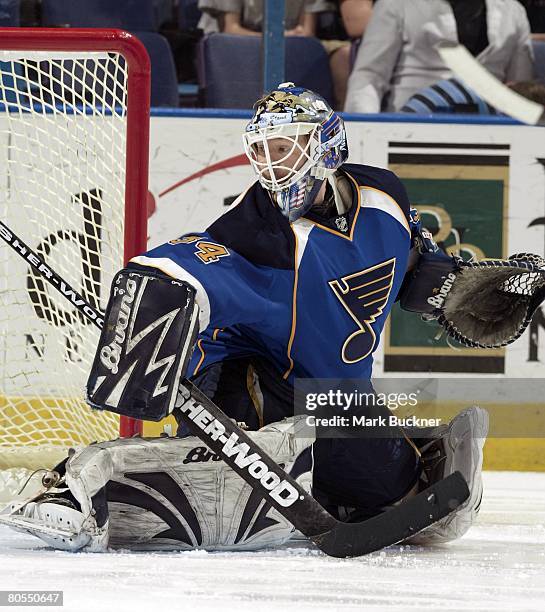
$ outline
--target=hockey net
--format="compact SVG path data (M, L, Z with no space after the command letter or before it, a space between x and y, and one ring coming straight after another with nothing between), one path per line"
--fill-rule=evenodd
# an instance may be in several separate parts
M149 60L142 45L127 33L110 30L60 30L5 29L0 32L0 219L95 308L105 309L113 274L123 266L124 260L145 249L149 104ZM68 448L119 436L119 418L110 413L93 411L84 403L84 388L100 332L73 309L67 300L37 274L16 252L0 241L0 469L51 467L65 456ZM130 434L131 423L123 423Z

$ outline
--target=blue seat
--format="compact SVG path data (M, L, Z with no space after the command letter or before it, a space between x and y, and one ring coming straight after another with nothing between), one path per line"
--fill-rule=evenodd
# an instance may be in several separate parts
M66 0L42 0L42 26L98 27L108 27L142 31L157 31L157 17L154 3L150 0L86 0L82 1Z
M53 66L50 76L42 75L43 79L48 81L53 95L44 102L54 105L71 104L79 105L83 103L109 107L124 96L121 87L122 72L118 70L116 61L89 58L74 65L73 60L66 60L63 71L59 66ZM166 39L161 35L154 32L132 32L143 43L150 57L151 69L151 97L150 102L152 106L162 106L177 107L179 102L177 78L171 49ZM90 97L82 85L86 83L90 85L92 80L95 93Z
M541 41L533 40L532 43L535 58L534 63L534 78L540 82L545 85L545 41Z
M220 108L250 108L263 92L262 77L262 53L260 37L228 35L223 33L205 36L199 43L199 84L205 106ZM333 88L327 53L318 39L305 37L287 37L286 42L286 58L285 69L286 81L293 81L296 85L308 88L320 94L331 104L333 100Z
M24 75L22 65L15 62L6 62L0 61L0 79L2 83L2 89L0 92L0 103L9 103L18 102L24 106L28 104L27 87L26 81L17 78Z
M0 0L0 27L19 27L19 0Z
M286 81L291 81L300 86L311 90L321 95L333 107L334 101L333 84L330 69L328 55L319 39L308 37L287 37L286 42L286 62L285 69Z
M181 31L193 31L197 29L198 23L201 17L201 12L198 7L198 0L178 0L178 26Z
M159 34L152 32L131 32L139 38L146 48L150 57L151 65L151 107L163 106L177 107L179 102L178 85L175 65L172 51L165 37Z

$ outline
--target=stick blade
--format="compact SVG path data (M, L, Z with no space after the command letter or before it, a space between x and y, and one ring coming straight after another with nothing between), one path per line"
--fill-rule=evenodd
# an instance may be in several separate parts
M310 538L322 551L331 556L340 558L361 556L374 552L403 541L446 516L469 498L467 483L459 471L454 473L429 487L414 497L381 514L359 523L338 523L329 532Z

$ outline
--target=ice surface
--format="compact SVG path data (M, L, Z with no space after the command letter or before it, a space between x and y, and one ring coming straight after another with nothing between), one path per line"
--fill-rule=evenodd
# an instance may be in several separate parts
M545 473L488 472L484 474L485 494L478 522L463 539L456 543L433 548L396 547L358 559L340 560L328 558L317 551L298 545L279 550L250 553L208 553L201 551L174 553L140 553L120 552L105 554L78 553L73 554L51 550L34 538L0 527L0 589L43 589L64 591L64 611L123 611L236 610L257 612L273 610L378 610L518 610L545 610Z

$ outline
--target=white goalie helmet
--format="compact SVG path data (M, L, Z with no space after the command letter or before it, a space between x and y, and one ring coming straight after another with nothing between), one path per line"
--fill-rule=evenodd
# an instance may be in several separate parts
M322 184L349 156L343 120L331 108L323 98L309 90L295 86L291 83L283 83L255 103L253 117L246 127L243 139L245 151L261 185L271 192L282 213L292 222L307 212L311 207Z

